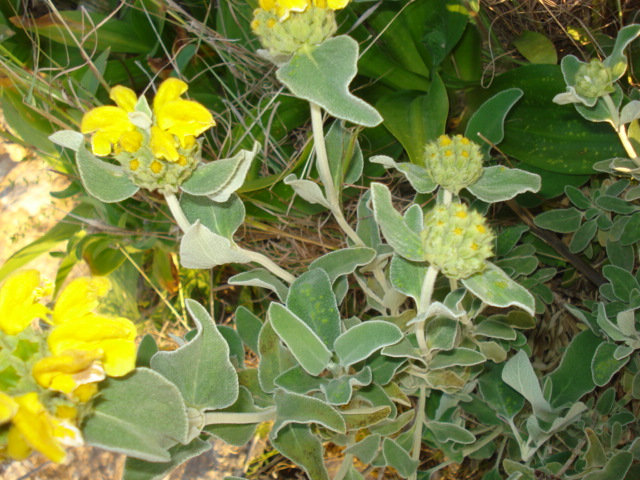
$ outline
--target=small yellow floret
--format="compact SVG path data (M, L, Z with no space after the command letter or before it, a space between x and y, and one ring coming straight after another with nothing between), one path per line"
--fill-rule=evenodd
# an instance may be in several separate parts
M136 171L139 167L140 165L140 161L137 159L135 159L130 162L129 167L132 171Z
M461 154L463 157L468 158L469 156L469 152L465 150L464 149L461 153Z
M456 235L462 235L463 233L463 229L458 227L454 229L453 233Z
M445 135L441 135L438 140L439 140L439 144L444 147L449 146L452 142L452 141L449 136Z
M156 160L154 160L150 166L150 170L151 169L153 173L158 174L162 171L162 164Z
M455 216L458 218L463 219L467 218L468 215L466 211L464 210L460 210L455 213Z
M478 232L484 234L486 231L485 227L482 225L476 225L476 228Z

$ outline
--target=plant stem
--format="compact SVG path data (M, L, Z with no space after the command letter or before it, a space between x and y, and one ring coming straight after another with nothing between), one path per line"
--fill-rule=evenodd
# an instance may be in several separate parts
M439 269L430 264L425 275L419 300L417 303L417 311L418 315L422 314L426 311L430 304L434 288L435 283ZM416 336L422 355L426 357L428 354L428 348L426 342L426 338L424 329L426 318L421 321L414 324L414 329Z
M263 254L261 253L244 249L240 249L242 253L251 258L251 260L263 266L272 273L280 278L286 282L290 284L297 278L279 266L272 260Z
M239 413L231 412L209 412L205 413L205 425L222 424L249 424L260 423L271 420L275 418L276 411L275 407L257 412L243 412Z
M414 423L413 442L411 457L414 460L419 460L422 438L422 431L424 419L424 414L426 399L426 389L423 385L420 389L420 394L418 400L418 404L416 408L416 415ZM417 472L409 476L409 480L417 480Z
M346 454L340 466L333 479L334 480L343 480L353 463L353 458L354 458L353 454Z
M189 221L184 214L183 210L180 206L179 201L174 193L164 193L164 197L171 212L178 224L178 225L184 234L188 230L191 225Z
M321 106L309 101L310 105L312 126L316 156L316 164L318 173L324 186L327 199L330 205L330 210L339 225L348 237L358 246L365 246L364 243L353 229L347 222L343 215L338 196L334 185L325 144Z
M636 152L628 137L625 126L620 121L620 115L610 95L607 95L603 97L608 110L611 115L612 119L611 123L617 134L629 158L640 168L640 161Z

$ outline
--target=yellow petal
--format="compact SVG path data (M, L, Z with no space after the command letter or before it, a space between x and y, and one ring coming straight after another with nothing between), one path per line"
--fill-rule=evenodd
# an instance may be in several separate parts
M40 402L37 393L31 392L15 398L19 405L19 409L12 421L14 427L18 430L26 444L33 449L40 452L52 461L59 463L64 461L66 455L65 451L54 436L54 429L56 425L53 417L48 413ZM13 442L9 439L9 446L10 456L12 450L19 452L24 452L24 444L21 444L20 439L14 439ZM12 448L12 443L16 444Z
M349 2L349 0L327 0L327 6L332 10L338 10L344 8Z
M92 351L71 350L58 355L43 358L36 363L32 370L32 375L40 386L53 390L68 394L74 391L78 386L89 383L99 382L105 378L104 371L101 365L102 353L96 350Z
M103 297L111 289L111 283L107 278L101 277L82 277L74 280L62 291L56 302L53 313L53 324L59 324L68 322L87 314L99 306L99 298Z
M15 426L11 426L7 436L7 448L6 453L9 458L19 461L27 458L31 454L32 450L19 429Z
M73 321L59 325L49 334L48 341L49 348L54 355L59 355L69 350L95 351L100 353L105 371L109 376L121 376L131 371L135 366L136 351L135 347L136 327L130 320L121 317L111 318L93 314L88 314Z
M84 403L89 401L98 391L98 387L97 383L87 383L89 384L84 384L77 387L74 391L72 397L75 397L79 402Z
M144 138L142 134L138 131L132 131L130 132L126 132L121 135L119 139L119 144L123 150L129 153L133 153L139 150L142 144Z
M43 305L36 303L37 294L40 283L40 275L38 271L34 270L26 270L13 275L6 280L4 284L0 289L0 330L9 335L15 335L21 332L36 318L45 318L49 310Z
M133 112L135 108L137 101L137 97L134 91L129 88L119 85L117 85L110 90L110 97L119 107L127 112Z
M150 147L155 157L165 159L173 162L178 161L179 155L176 146L176 140L173 135L163 130L157 126L152 126L151 129Z
M91 110L84 115L81 122L81 132L86 134L98 131L105 132L122 132L134 130L134 126L130 121L126 110L115 106L102 106Z
M259 5L261 9L268 11L275 10L276 6L276 0L259 0Z
M159 87L153 102L153 106L154 112L163 105L168 102L176 101L181 95L187 91L188 85L183 81L173 77L172 77L165 80Z
M112 146L118 143L122 132L97 132L92 136L91 141L93 155L102 156L110 155L112 152Z
M157 125L162 129L178 137L184 149L191 140L186 137L196 137L216 124L210 112L202 105L197 102L182 100L178 100L166 104L158 110L156 117Z
M17 411L19 406L17 402L10 396L0 391L0 425L7 422L7 421L11 420Z

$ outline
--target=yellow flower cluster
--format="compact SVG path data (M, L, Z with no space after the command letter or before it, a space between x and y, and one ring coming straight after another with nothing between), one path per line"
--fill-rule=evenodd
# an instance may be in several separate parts
M153 110L149 109L145 97L137 98L133 90L119 85L110 89L110 98L117 104L94 108L85 114L81 122L81 133L91 134L92 152L99 157L113 155L123 166L135 184L151 190L166 188L173 191L193 172L199 160L200 148L196 138L216 124L210 112L201 103L181 98L188 88L186 83L176 78L169 78L160 85L153 102Z
M344 8L349 2L349 0L260 0L259 5L262 10L273 12L279 17L280 21L286 20L289 16L291 12L303 12L312 7L334 10L338 10Z
M10 277L0 289L0 362L3 366L0 378L0 458L24 459L35 449L53 461L62 462L66 456L64 447L83 444L79 428L79 406L91 400L98 390L98 383L107 376L116 377L125 375L135 368L136 348L135 344L136 328L128 319L107 317L94 313L100 299L110 288L110 282L103 278L80 278L73 281L63 290L52 310L40 302L48 293L49 288L43 288L39 272L29 269ZM46 322L50 327L42 327L38 320Z
M288 57L306 48L310 48L320 44L331 37L337 29L334 11L344 8L350 0L260 0L259 7L254 12L254 17L251 23L251 27L263 46L277 63L280 57Z

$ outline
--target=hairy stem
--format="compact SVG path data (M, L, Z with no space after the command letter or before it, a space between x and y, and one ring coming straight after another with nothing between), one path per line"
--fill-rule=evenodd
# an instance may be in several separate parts
M636 152L628 137L625 125L620 123L620 115L610 95L607 95L603 97L608 110L612 118L611 122L629 158L640 168L640 161Z
M310 101L312 127L316 157L316 164L319 176L324 186L327 199L329 202L331 212L341 228L350 239L358 246L365 246L363 241L348 223L343 214L340 204L339 197L334 185L325 144L322 115L322 111L320 106Z
M280 278L286 282L290 284L297 278L279 266L272 260L263 254L261 253L244 249L241 249L242 253L250 257L252 261L261 265L272 273Z
M186 217L179 203L179 201L174 193L164 193L164 197L171 212L178 224L178 225L184 234L188 230L191 225L189 221Z
M422 433L424 418L424 414L426 399L426 387L422 386L420 390L414 423L413 442L411 454L411 458L414 460L419 460L422 441ZM417 473L413 473L409 478L409 480L417 480Z

